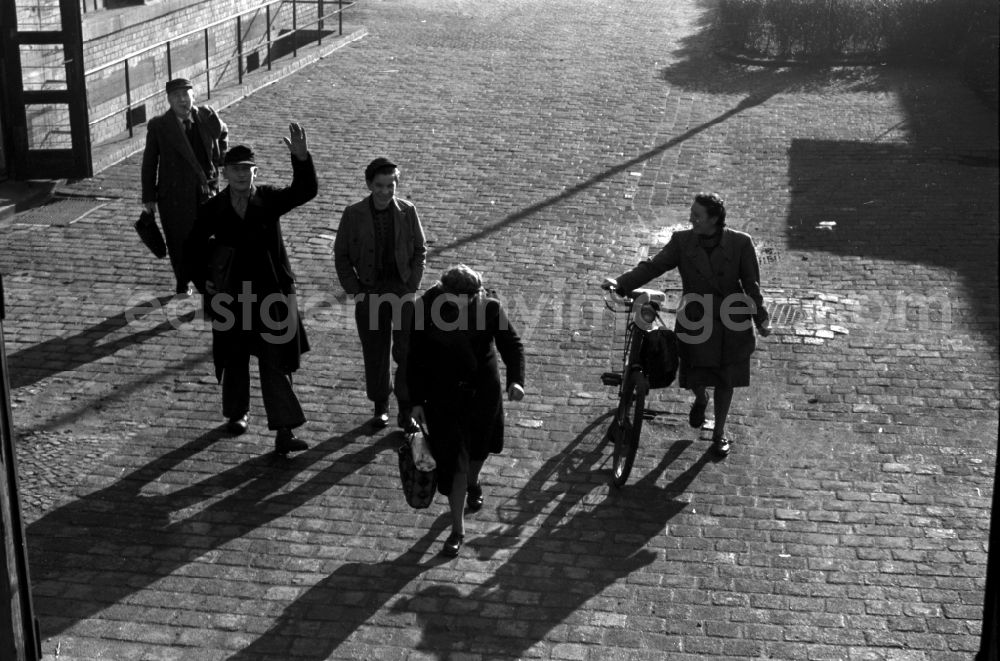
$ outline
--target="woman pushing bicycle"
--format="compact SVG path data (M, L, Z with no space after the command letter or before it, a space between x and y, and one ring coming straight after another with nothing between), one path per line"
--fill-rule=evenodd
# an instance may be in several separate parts
M682 283L682 296L676 316L676 331L680 358L679 385L693 391L695 398L689 414L689 424L697 429L703 426L708 402L707 388L714 388L715 425L712 438L715 451L723 457L729 454L730 444L725 433L725 426L735 387L748 387L750 378L750 357L756 346L753 326L763 338L771 333L769 316L763 304L757 255L750 235L725 227L726 211L723 199L717 193L698 193L689 210L692 229L674 232L667 244L659 253L605 285L622 295L631 292L671 269L678 268Z

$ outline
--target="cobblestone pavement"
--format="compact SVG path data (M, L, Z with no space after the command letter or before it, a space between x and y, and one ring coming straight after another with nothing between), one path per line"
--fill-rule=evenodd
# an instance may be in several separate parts
M312 449L288 460L276 460L260 414L239 440L222 435L219 399L197 300L172 301L169 267L146 256L129 225L137 210L138 156L65 189L99 207L56 224L25 214L1 231L8 304L6 334L35 602L48 659L646 659L741 658L927 661L970 659L978 642L998 415L997 118L945 70L747 68L714 59L706 50L702 7L677 0L491 0L365 0L358 18L370 36L227 109L233 142L253 141L262 159L262 181L285 181L290 175L281 138L290 119L304 122L321 175L320 197L285 218L313 347L295 381L311 421L302 430ZM471 516L464 557L449 562L436 555L447 532L446 503L419 512L408 509L397 487L396 433L367 431L359 343L333 271L331 245L342 207L364 195L362 167L380 153L403 164L402 194L417 203L432 244L426 283L456 261L479 267L507 302L528 346L528 398L508 407L508 450L486 464L484 510ZM758 344L752 387L738 392L731 422L734 450L724 462L712 460L706 439L686 426L687 396L676 388L658 391L630 484L618 492L606 484L610 450L603 438L615 394L599 383L617 353L621 327L601 306L599 277L620 272L684 224L691 195L699 189L719 189L729 200L731 226L754 234L778 331Z

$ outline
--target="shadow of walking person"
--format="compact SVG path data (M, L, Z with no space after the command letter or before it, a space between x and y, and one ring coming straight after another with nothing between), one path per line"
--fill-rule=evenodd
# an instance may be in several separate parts
M657 481L683 454L692 442L684 440L674 442L654 469L623 492L612 492L594 505L593 488L574 488L560 477L545 493L561 496L553 507L545 506L545 514L533 533L486 581L465 595L457 586L433 586L395 604L394 610L413 612L424 628L418 649L445 659L468 654L504 658L522 658L528 651L546 640L551 631L573 617L573 613L591 599L604 598L610 602L603 610L617 612L617 602L630 600L629 594L614 587L635 572L655 562L658 554L648 546L688 503L678 499L712 457L708 449L665 486L657 486ZM578 455L577 469L587 469L587 461L600 461L603 453L596 449ZM515 531L528 527L531 512L523 510L512 524ZM528 496L523 502L534 502L536 515L541 500ZM605 480L597 480L585 475L588 484L605 484ZM555 473L549 464L541 472ZM425 606L429 603L438 605L433 610Z
M291 486L294 478L361 436L362 427L325 440L293 459L277 458L272 454L255 457L205 479L169 493L155 493L165 485L153 483L227 436L221 426L129 473L115 483L61 507L30 524L27 533L36 609L43 637L55 635L142 590L211 551L303 506L393 446L391 435L347 455Z
M10 387L14 389L29 385L61 372L69 371L111 355L126 347L141 343L151 338L194 320L197 314L194 310L174 318L168 316L166 320L149 327L148 319L141 325L142 329L107 342L102 340L135 322L143 311L159 310L174 297L162 296L138 304L72 335L53 338L15 352L8 356Z
M229 661L270 661L289 657L294 645L294 657L301 660L312 659L319 661L326 659L391 599L425 571L448 561L432 553L426 561L422 560L440 533L448 527L449 518L443 513L411 548L393 559L375 563L351 562L338 567L331 575L310 589L285 610L270 629L246 648L229 657Z

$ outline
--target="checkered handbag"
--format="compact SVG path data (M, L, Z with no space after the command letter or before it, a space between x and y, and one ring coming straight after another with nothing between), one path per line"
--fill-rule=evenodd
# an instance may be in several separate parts
M414 458L413 443L425 441L424 437L419 437L415 434L408 434L405 440L398 449L398 460L401 483L408 504L415 509L421 509L429 507L434 497L437 488L436 469L420 470Z

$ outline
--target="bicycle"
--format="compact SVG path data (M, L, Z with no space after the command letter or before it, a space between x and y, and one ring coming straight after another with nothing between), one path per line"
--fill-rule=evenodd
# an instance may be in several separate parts
M637 453L643 421L655 417L656 413L645 408L646 398L651 388L667 387L673 381L677 368L676 336L660 316L660 312L675 314L676 308L666 306L667 294L658 290L639 288L623 296L616 293L617 282L607 277L601 286L605 291L605 306L613 312L629 314L625 329L622 368L621 372L604 372L600 378L605 386L617 386L619 390L617 410L606 435L613 444L613 460L610 481L616 487L622 487L629 477ZM662 334L656 340L667 344L665 364L659 364L663 357L656 357L651 349L654 333Z

